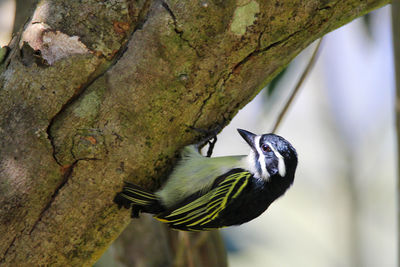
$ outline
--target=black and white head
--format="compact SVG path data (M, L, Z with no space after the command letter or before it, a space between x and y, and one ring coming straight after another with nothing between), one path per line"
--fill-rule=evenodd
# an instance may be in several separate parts
M271 177L282 177L289 180L288 182L293 183L294 175L297 165L297 153L293 146L285 139L275 134L269 134L257 135L245 130L239 129L237 130L251 148L251 151L248 157L249 170L253 173L256 178L264 179L268 181Z

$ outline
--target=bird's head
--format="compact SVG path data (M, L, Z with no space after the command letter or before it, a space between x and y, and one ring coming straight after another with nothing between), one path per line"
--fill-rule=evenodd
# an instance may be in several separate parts
M239 133L249 145L251 147L251 151L248 157L249 168L253 173L256 178L260 178L268 180L272 177L282 177L289 180L290 185L293 181L295 172L297 165L297 153L293 146L285 139L275 134L269 134L257 135L245 130L238 129Z

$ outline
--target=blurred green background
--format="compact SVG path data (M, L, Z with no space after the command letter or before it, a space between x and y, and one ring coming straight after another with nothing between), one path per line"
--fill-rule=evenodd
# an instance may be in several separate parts
M222 230L228 251L228 260L231 267L251 266L256 267L316 266L396 266L396 204L394 101L394 74L391 32L390 6L386 6L335 31L324 37L320 55L314 68L306 80L277 133L289 140L297 149L299 156L299 164L295 183L285 196L277 201L261 216L247 224ZM257 133L270 132L277 115L301 74L313 50L312 45L293 61L272 87L265 89L235 117L220 135L213 156L248 154L248 147L237 133L235 128L242 128ZM13 0L0 0L0 46L6 45L10 39L15 6Z

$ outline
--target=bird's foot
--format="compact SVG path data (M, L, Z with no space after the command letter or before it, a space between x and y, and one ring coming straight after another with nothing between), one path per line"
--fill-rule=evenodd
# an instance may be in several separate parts
M208 145L209 145L208 148L207 152L206 157L211 157L211 156L213 152L214 147L217 141L217 137L216 134L213 138L207 141Z
M217 141L217 134L222 130L223 126L219 124L215 127L210 129L206 129L196 128L191 126L190 129L191 129L198 132L202 134L202 139L197 144L197 146L199 150L208 144L208 147L206 155L207 157L211 157L215 145Z

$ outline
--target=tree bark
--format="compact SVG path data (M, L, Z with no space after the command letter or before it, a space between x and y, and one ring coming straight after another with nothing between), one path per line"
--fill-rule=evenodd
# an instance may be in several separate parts
M202 138L201 134L191 128L211 129L224 125L267 83L303 49L316 39L361 15L390 2L386 0L310 1L253 0L197 1L95 1L41 0L19 36L15 37L10 44L11 50L0 64L0 234L0 265L12 266L31 265L92 265L129 222L129 210L118 210L112 199L122 186L123 180L131 181L150 190L158 189L171 169L181 148Z

